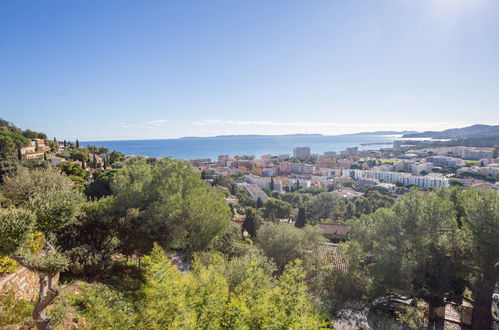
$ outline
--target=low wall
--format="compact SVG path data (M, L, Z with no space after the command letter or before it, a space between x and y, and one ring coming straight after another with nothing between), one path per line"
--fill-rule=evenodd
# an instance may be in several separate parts
M21 266L17 268L16 272L9 274L0 277L0 294L6 293L12 290L14 294L17 299L24 299L30 301L34 301L37 297L39 290L39 278L37 274L31 271L24 267Z

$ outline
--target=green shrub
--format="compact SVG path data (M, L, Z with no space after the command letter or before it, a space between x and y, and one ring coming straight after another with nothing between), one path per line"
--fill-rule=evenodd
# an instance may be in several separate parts
M0 275L6 274L7 273L11 273L15 271L18 265L18 263L14 260L6 256L2 257L0 257Z
M13 290L5 293L0 294L0 327L19 323L24 321L28 321L30 317L33 310L33 306L29 301L21 299L16 299Z

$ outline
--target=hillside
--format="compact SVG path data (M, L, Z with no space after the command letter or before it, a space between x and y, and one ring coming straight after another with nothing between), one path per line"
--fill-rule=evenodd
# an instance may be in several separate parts
M484 125L478 124L462 128L458 128L450 129L438 132L436 131L426 131L421 133L405 134L402 136L405 138L423 138L446 139L454 139L471 137L488 136L499 135L499 125Z

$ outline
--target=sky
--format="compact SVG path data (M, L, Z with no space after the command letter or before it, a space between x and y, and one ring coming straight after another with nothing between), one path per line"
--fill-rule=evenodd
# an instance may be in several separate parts
M8 0L0 2L0 116L22 128L42 131L59 139L102 140L151 139L234 134L284 134L303 133L338 134L382 130L439 130L476 124L499 124L499 1L495 0L298 0L213 0L207 1L103 0Z

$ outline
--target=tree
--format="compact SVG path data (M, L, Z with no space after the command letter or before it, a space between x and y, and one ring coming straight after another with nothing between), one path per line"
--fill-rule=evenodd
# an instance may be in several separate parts
M16 146L14 142L10 137L6 136L0 135L0 159L8 159L14 157L15 157Z
M301 259L303 260L317 252L319 244L326 241L319 228L312 226L306 226L302 230L288 224L272 223L267 223L260 228L257 233L257 247L261 249L267 257L271 258L276 264L278 271L282 272L287 264L296 259Z
M434 314L434 309L443 305L446 300L462 296L466 285L465 274L458 251L459 239L454 209L451 202L434 194L424 194L415 190L403 196L391 209L382 208L371 214L355 221L351 235L352 240L348 243L354 253L349 255L349 265L355 269L360 265L366 279L365 294L371 302L380 297L390 296L422 299L430 306L430 316Z
M50 320L45 313L46 308L58 294L56 287L59 272L67 269L69 261L64 255L57 251L58 245L55 236L56 232L75 222L80 212L80 206L83 200L81 194L69 187L65 188L52 185L56 182L66 182L62 174L48 170L39 170L35 175L35 179L30 178L31 173L24 171L18 171L16 175L7 177L4 185L7 185L6 196L12 198L14 202L19 203L20 209L1 210L0 223L0 256L9 256L27 268L37 273L39 277L39 298L34 307L33 318L38 329L47 329ZM45 245L39 254L33 254L26 246L27 238L35 231L42 232L47 239ZM37 187L37 190L33 191L33 182L44 182L49 184ZM30 198L18 199L25 194L19 192L27 192ZM61 178L54 178L54 176L61 176Z
M303 228L305 226L307 219L306 220L306 215L305 208L301 207L300 206L296 222L295 223L295 227L299 228Z
M246 231L253 238L255 238L257 232L261 225L261 220L258 216L254 208L248 207L246 210L246 214L245 219L242 226L242 229Z
M329 219L334 220L343 219L346 213L346 204L344 200L328 192L322 192L311 199L307 210L309 213L309 219L314 220Z
M109 158L109 164L113 164L117 162L123 161L125 159L125 155L120 152L116 151L114 151L110 153Z
M272 220L289 218L292 209L291 204L281 200L273 198L269 198L265 204L263 215L266 219L272 219Z
M164 247L178 249L201 250L210 246L215 237L223 232L230 224L231 212L219 190L202 181L192 167L188 166L181 161L166 159L159 165L146 164L144 159L134 158L129 160L125 166L117 171L112 179L111 188L114 194L116 210L123 219L120 237L125 247L136 244L135 234L142 233L146 238L147 245L140 248L135 252L142 254L149 252L152 242L156 241Z
M275 189L274 179L272 175L271 177L270 183L269 187L270 191L274 191Z
M492 191L467 189L463 191L458 190L458 204L456 205L461 215L460 220L463 230L462 243L464 247L464 256L465 263L472 275L471 282L472 280L471 288L473 295L472 329L491 329L492 325L492 318L491 311L492 297L497 280L499 276L499 197Z
M62 171L63 172L67 175L71 177L75 177L75 176L83 179L87 177L87 173L82 167L77 164L70 162L64 162L59 165L59 166Z
M256 208L259 209L263 207L263 202L261 198L259 197L258 196L256 203Z
M93 198L99 198L112 195L111 184L113 177L117 170L107 170L97 175L93 181L86 187L85 192L86 195Z
M80 140L76 139L76 149L79 149L80 146L79 141Z

